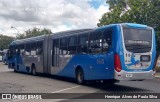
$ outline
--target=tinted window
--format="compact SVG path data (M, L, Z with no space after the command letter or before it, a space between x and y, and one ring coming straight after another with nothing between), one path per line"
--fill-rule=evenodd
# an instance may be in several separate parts
M8 56L9 59L12 58L15 53L15 47L12 45L11 46L10 44L8 53L9 57Z
M77 49L77 36L73 36L69 37L69 43L68 50L68 54L75 54Z
M30 52L30 47L31 49L30 43L27 43L25 49L25 51Z
M60 41L60 54L63 55L67 54L67 48L68 42L68 38L61 38Z
M20 55L18 54L20 54L20 49L21 45L17 45L16 48L16 54Z
M148 44L146 43L151 43L152 37L152 31L151 30L141 29L136 29L128 28L124 28L123 31L124 39L126 43L139 43L146 44L144 43Z
M53 55L55 55L59 54L59 39L54 39L53 42Z
M104 53L108 51L108 50L111 46L112 40L112 30L110 29L108 29L104 31L103 34L103 51Z
M67 49L67 47L60 47L60 53L61 55L65 55L68 54Z
M129 52L140 53L149 52L151 50L152 44L152 31L148 29L143 29L129 28L125 28L127 27L123 28L124 41L126 50L131 51Z
M25 55L30 55L31 48L30 43L27 43L25 49Z
M65 38L61 38L60 41L60 46L67 46L68 42L67 40L69 39Z
M75 46L77 43L77 37L76 36L72 36L70 37L69 38L69 46Z
M88 38L88 34L82 34L84 35L79 35L78 40L77 52L79 53L83 53L84 54L88 53L88 41L89 43Z
M23 56L24 52L24 44L20 44L19 47L20 51L20 55L21 53Z
M37 48L37 46L36 42L32 43L31 44L31 50L33 50Z
M79 45L87 45L88 43L88 34L83 34L85 35L80 35L79 38Z
M98 31L93 31L95 32L91 32L90 36L89 40L90 38L89 49L89 53L101 53L102 51L102 32Z
M31 55L35 55L38 54L37 51L37 42L32 42L31 45L31 53L30 51Z
M36 48L37 50L36 51L37 55L41 55L43 52L43 41L38 41L37 44Z

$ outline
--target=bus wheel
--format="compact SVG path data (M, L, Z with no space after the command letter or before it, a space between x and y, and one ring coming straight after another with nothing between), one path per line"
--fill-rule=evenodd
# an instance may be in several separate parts
M84 84L84 74L82 69L80 68L81 69L77 69L76 74L76 79L77 83L81 85Z
M34 75L35 77L36 73L36 69L35 65L32 65L31 70L32 75Z

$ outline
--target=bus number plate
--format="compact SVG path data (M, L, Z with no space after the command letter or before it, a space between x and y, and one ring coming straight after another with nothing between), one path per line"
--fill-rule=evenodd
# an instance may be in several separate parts
M132 74L126 74L126 77L132 77Z
M149 55L142 55L141 54L140 59L142 62L147 62L151 60L149 59L151 59Z

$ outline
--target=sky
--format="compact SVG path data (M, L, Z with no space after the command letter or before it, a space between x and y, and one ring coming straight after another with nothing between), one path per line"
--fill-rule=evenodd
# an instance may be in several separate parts
M32 29L30 28L36 27L41 29L46 28L51 29L52 33L56 32L74 29L93 28L97 27L97 24L104 13L109 11L108 8L109 7L106 3L106 0L0 0L0 34L11 36L17 36L15 35L19 33L23 33L28 29ZM15 28L11 28L12 25Z

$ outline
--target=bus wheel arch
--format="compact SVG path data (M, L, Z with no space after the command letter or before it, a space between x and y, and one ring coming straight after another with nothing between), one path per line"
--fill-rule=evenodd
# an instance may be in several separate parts
M31 73L32 75L36 75L37 74L36 71L36 67L35 63L32 63L31 68Z
M77 66L75 71L75 75L76 79L75 77L77 83L81 85L85 83L84 76L84 72L81 66Z

